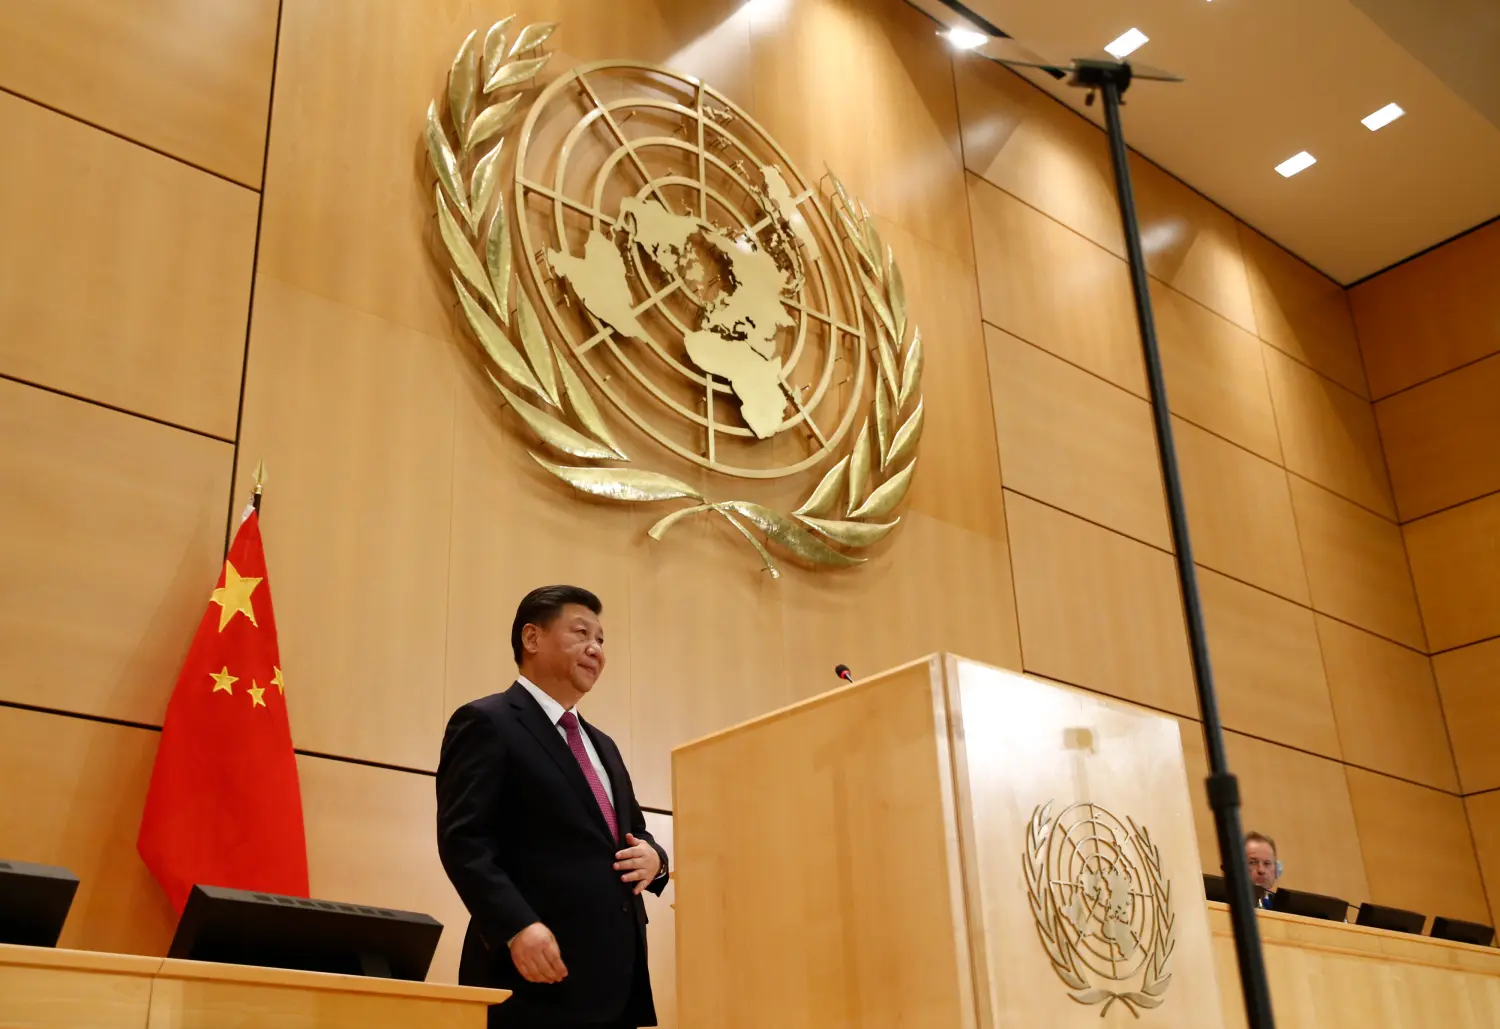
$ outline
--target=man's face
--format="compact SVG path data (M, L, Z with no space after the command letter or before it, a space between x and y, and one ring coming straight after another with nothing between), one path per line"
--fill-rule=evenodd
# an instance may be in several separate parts
M1251 840L1246 843L1246 856L1252 882L1262 889L1269 891L1275 888L1276 880L1276 856L1270 845L1260 840Z
M547 679L567 681L581 694L589 693L605 667L604 632L599 617L582 605L570 604L565 606L560 614L547 626L529 624L522 629L529 667Z

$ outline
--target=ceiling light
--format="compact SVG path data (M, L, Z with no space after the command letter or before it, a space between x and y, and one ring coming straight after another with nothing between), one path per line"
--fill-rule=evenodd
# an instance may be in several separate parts
M953 27L943 34L953 47L960 50L973 50L985 44L991 38L986 34L965 28Z
M1105 50L1118 60L1122 60L1149 40L1147 36L1137 28L1132 27L1106 46Z
M1274 169L1284 177L1290 177L1302 171L1316 163L1316 158L1306 151L1302 151L1277 165Z
M1400 106L1394 103L1390 103L1362 119L1362 123L1371 131L1377 130L1402 117L1405 112Z

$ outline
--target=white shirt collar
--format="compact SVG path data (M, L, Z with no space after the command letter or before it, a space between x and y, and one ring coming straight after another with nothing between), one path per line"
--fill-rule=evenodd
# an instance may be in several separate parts
M518 675L517 680L540 705L551 723L556 726L565 712L572 709L566 709L557 701L523 675Z

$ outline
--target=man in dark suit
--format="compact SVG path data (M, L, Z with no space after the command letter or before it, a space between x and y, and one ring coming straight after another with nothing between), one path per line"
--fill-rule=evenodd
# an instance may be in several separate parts
M657 1025L647 965L643 889L659 894L667 882L667 856L648 831L619 750L609 737L577 716L576 704L593 689L605 665L601 602L589 591L573 586L549 586L534 590L521 601L510 637L520 676L510 688L465 705L452 715L444 738L437 777L437 828L440 860L471 916L461 958L459 983L510 989L514 996L489 1012L491 1029L627 1029Z
M1275 892L1277 883L1282 871L1274 840L1261 832L1251 831L1245 835L1246 858L1257 908L1275 909Z

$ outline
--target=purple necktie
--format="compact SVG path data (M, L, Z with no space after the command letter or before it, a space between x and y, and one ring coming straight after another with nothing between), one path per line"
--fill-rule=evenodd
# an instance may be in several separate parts
M618 829L615 812L608 795L587 752L582 738L578 720L574 712L566 710L557 723L562 726L566 734L567 745L578 763L608 826L612 839L618 840Z

